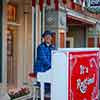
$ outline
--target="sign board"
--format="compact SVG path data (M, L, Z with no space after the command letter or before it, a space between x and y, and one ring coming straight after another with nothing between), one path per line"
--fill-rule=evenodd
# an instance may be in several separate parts
M100 6L100 0L90 0L90 6Z
M58 100L58 98L57 97L61 98L59 100L98 100L98 73L99 59L100 53L98 49L85 49L81 48L83 49L61 49L57 51L55 55L56 55L55 59L52 60L55 60L51 62L53 62L53 67L57 67L55 68L54 69L53 78L55 85L53 88L54 91L53 92L55 97L56 98L51 100ZM65 54L65 56L62 53L61 57L58 56L61 52ZM66 60L65 62L65 57L66 55ZM61 69L66 69L66 71ZM66 95L66 96L63 95L67 94ZM56 88L56 92L55 90ZM61 99L62 98L64 99Z
M38 73L37 79L41 84L41 100L46 100L44 99L45 95L43 94L45 90L44 89L44 83L50 83L51 85L51 95L50 100L99 100L98 97L98 77L100 54L100 52L98 48L83 48L79 49L75 48L73 49L69 48L71 49L59 49L52 52L52 68L46 72L42 73Z
M87 10L93 13L100 13L100 0L85 0Z
M81 5L83 7L84 7L89 11L93 13L100 13L100 0L74 0L74 3Z
M78 100L97 100L98 96L98 65L99 67L98 63L99 65L98 61L99 53L98 51L81 51L83 52L77 51L79 52L70 52L69 55L69 70L70 68L69 75L69 80L70 78L69 87L69 100L77 100L78 97Z

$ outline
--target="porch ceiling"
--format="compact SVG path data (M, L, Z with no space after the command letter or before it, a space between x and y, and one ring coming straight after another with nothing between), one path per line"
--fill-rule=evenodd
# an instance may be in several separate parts
M90 26L94 26L95 24L89 22L75 17L69 16L67 18L67 22L69 26L81 26L85 25Z

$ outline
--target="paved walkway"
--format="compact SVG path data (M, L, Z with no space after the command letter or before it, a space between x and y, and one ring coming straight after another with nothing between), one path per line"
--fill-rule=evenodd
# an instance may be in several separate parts
M4 95L0 95L0 100L10 100L9 96L6 94Z
M9 96L6 94L2 96L0 96L0 100L10 100ZM29 100L33 100L31 97L30 99L26 99ZM99 100L100 100L100 96L99 95ZM99 92L99 94L100 94L100 93Z

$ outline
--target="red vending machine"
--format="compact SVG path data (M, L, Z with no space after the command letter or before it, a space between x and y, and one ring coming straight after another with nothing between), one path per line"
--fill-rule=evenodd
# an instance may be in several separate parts
M100 50L97 48L70 48L68 49L59 49L52 52L52 68L46 72L42 73L39 73L37 79L41 84L41 100L45 100L44 97L44 84L46 83L50 83L51 89L50 93L51 92L49 96L50 96L50 100L100 100L98 99L99 93L99 74L99 70L100 54Z
M69 91L69 100L98 100L98 89L99 89L98 85L99 79L98 81L99 65L99 55L100 57L99 51L93 50L86 50L81 51L77 51L69 52L69 83L68 85L69 89L68 93Z
M99 93L99 70L100 54L100 50L97 48L70 48L68 49L59 49L53 53L52 59L53 71L53 79L55 86L54 85L52 90L53 94L53 97L56 96L55 99L55 100L59 99L57 100L100 100L98 99ZM56 88L56 92L55 90Z

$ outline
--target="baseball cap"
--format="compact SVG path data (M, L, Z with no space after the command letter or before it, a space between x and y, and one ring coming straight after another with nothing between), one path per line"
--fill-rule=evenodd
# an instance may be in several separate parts
M42 34L42 38L43 37L47 35L49 35L53 36L53 32L46 30L48 31L46 31Z

